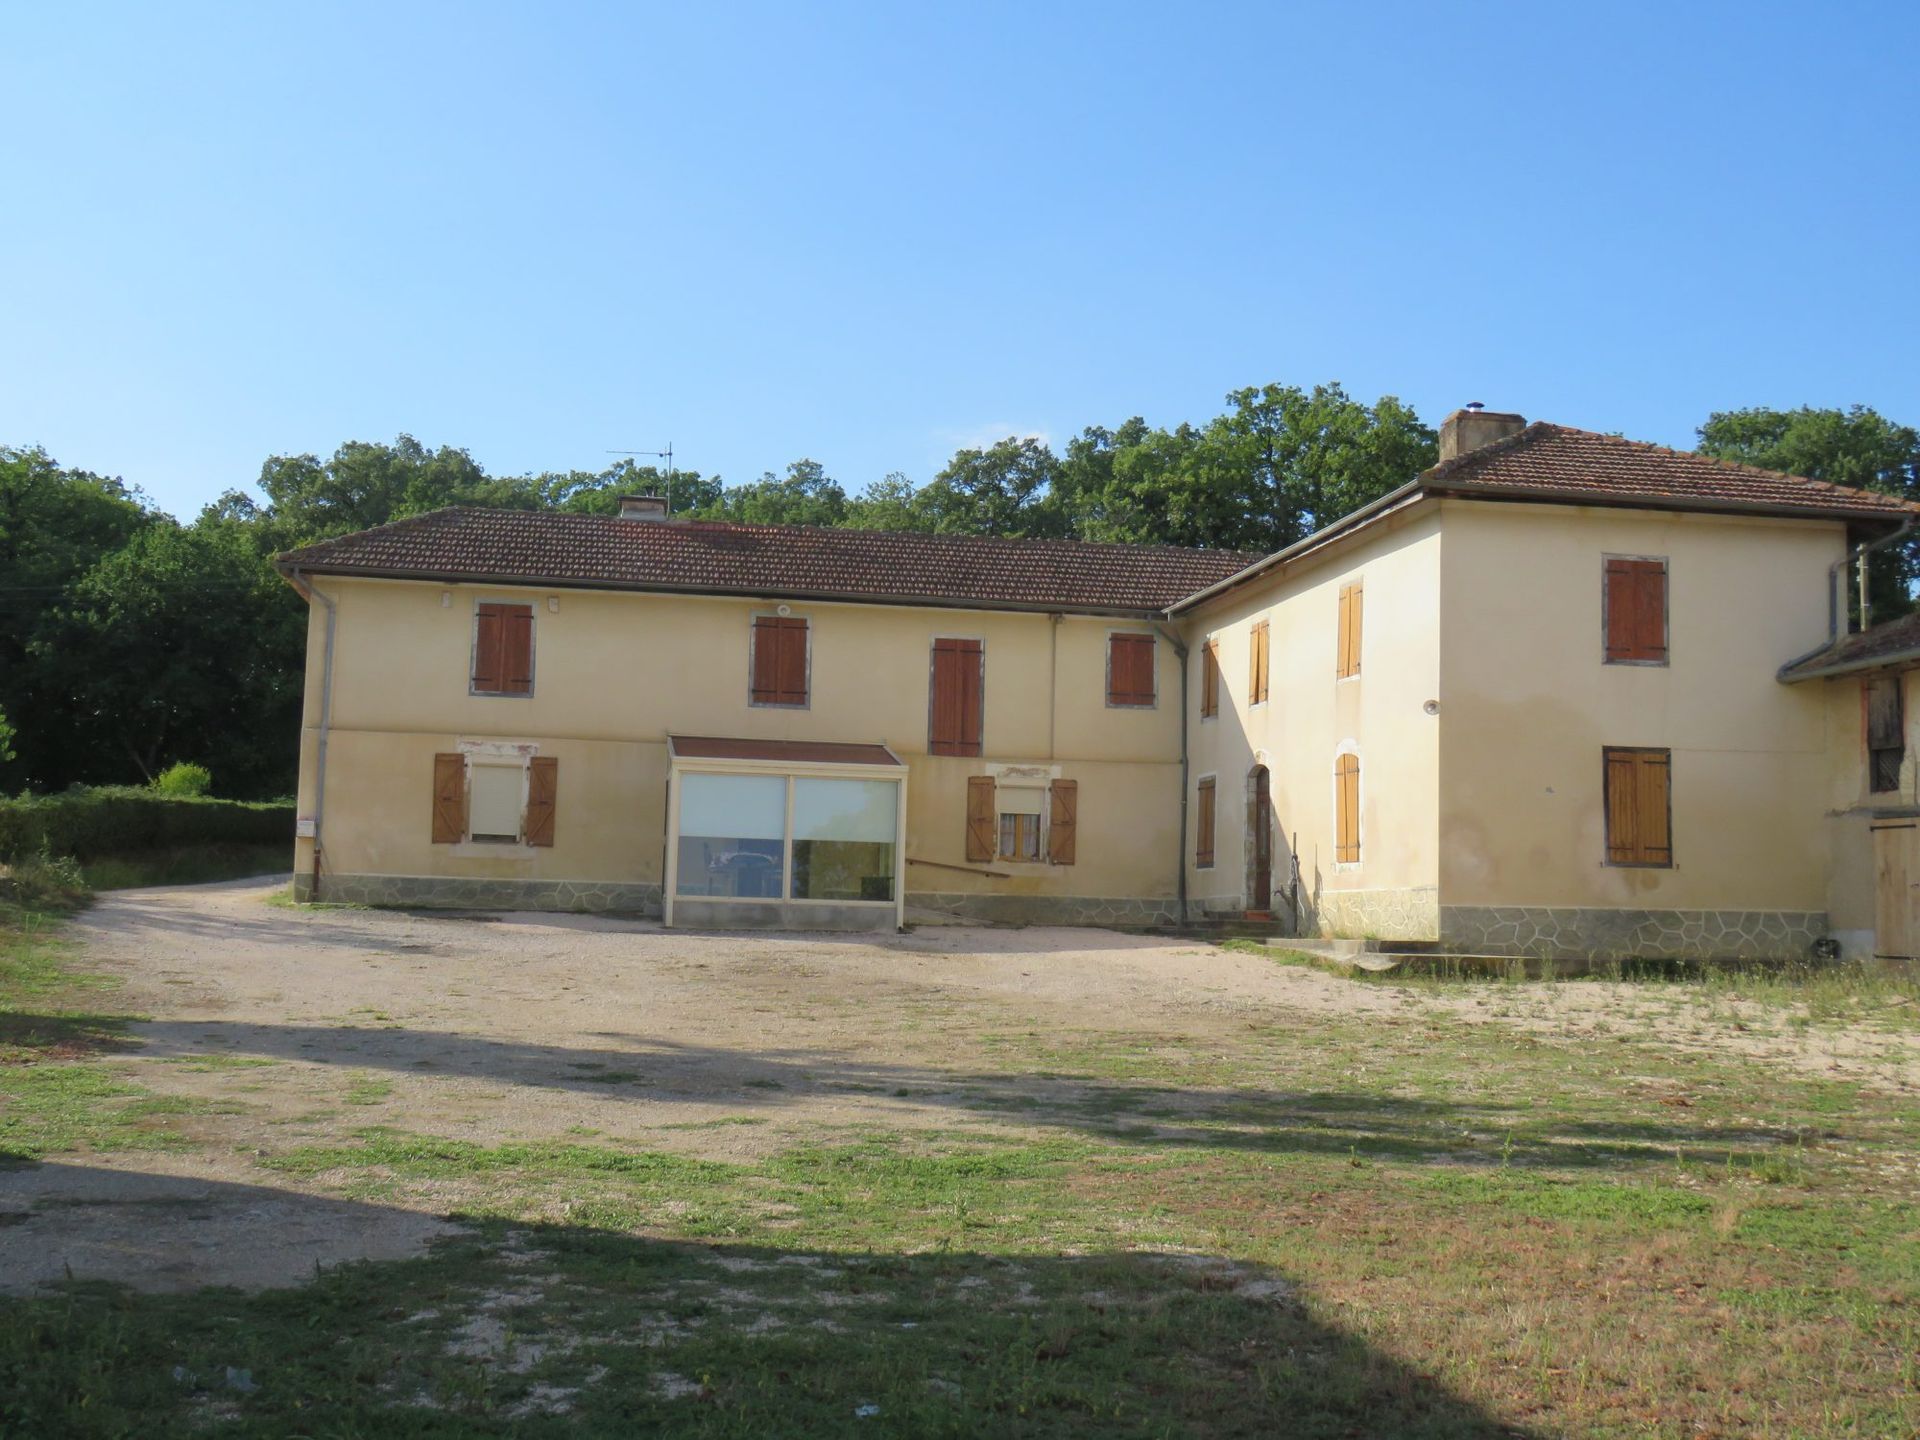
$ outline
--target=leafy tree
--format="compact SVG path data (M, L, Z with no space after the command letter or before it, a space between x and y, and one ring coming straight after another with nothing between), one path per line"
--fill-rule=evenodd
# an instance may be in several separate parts
M1714 457L1875 491L1909 500L1920 500L1920 431L1890 421L1870 408L1856 405L1847 410L1802 407L1792 410L1755 408L1714 413L1698 431L1700 451ZM1910 539L1878 551L1869 561L1869 591L1873 620L1886 620L1913 610L1915 585L1920 583L1920 539Z
M1068 534L1070 521L1054 492L1061 465L1049 447L1036 437L1008 437L990 446L960 450L916 499L927 528L946 533L1024 537L1058 537Z
M881 531L910 531L928 529L919 492L907 475L896 471L871 484L849 501L845 524L851 528Z
M654 466L639 466L630 458L625 458L601 472L546 472L529 480L531 491L542 505L579 513L616 515L621 495L665 495L672 515L704 514L719 503L723 489L719 477L704 478L698 471L676 470L670 476Z
M783 477L767 471L758 481L724 491L703 513L712 518L752 524L777 524L834 527L845 523L849 510L848 496L838 482L825 474L824 466L809 458L790 463Z

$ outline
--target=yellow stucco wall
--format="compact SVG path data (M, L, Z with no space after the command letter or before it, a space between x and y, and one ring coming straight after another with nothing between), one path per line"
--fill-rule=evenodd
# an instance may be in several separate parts
M1076 864L1012 866L1007 879L910 865L908 890L1020 895L1165 897L1175 893L1178 837L1179 665L1164 639L1157 647L1159 702L1153 709L1111 709L1104 703L1107 634L1151 628L1126 619L786 602L811 622L811 703L807 709L756 708L748 703L750 622L779 602L317 577L311 582L338 604L323 841L328 873L660 883L663 871L668 732L775 739L885 742L910 764L908 842L910 859L965 866L965 777L1005 764L1054 766L1081 786ZM494 853L431 843L431 755L473 740L529 743L560 760L556 844L550 849ZM937 636L978 638L985 644L984 749L979 760L926 755L931 641ZM523 698L468 694L474 604L484 599L535 606L534 695ZM325 608L313 606L310 627L299 813L313 815ZM311 844L301 841L295 862L310 872Z
M1825 703L1816 689L1778 684L1777 668L1825 641L1827 568L1843 554L1840 524L1449 500L1443 503L1440 721L1441 892L1443 905L1821 911L1827 904L1829 790ZM1609 745L1671 748L1673 868L1637 869L1605 865L1602 749ZM1669 563L1670 663L1664 667L1602 664L1602 566L1606 555L1665 556Z
M1422 707L1438 695L1441 555L1438 506L1430 503L1386 520L1182 620L1191 652L1193 704L1191 784L1216 776L1215 866L1189 870L1190 894L1223 910L1246 894L1248 866L1248 777L1257 763L1270 770L1276 835L1275 888L1286 886L1288 846L1297 838L1302 890L1309 904L1350 894L1375 896L1368 917L1321 924L1329 933L1360 930L1390 938L1431 938L1432 897L1439 880L1438 723ZM1360 755L1362 854L1358 865L1336 864L1334 766L1343 747ZM1359 676L1337 680L1338 595L1344 584L1363 582L1363 651ZM1262 618L1270 625L1269 700L1261 706L1249 703L1251 627ZM1201 650L1208 640L1216 641L1222 670L1219 718L1198 720ZM1190 805L1190 853L1197 820Z

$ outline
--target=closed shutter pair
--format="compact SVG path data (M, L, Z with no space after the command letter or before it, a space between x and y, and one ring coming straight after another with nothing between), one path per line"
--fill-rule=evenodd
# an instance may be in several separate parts
M468 825L467 758L463 753L443 752L434 756L432 823L432 844L459 843L466 838ZM550 848L554 843L557 791L557 757L535 756L528 761L528 792L523 827L523 844Z
M996 801L996 782L992 776L973 776L968 779L966 829L966 859L977 864L996 858L999 826ZM1049 787L1048 859L1055 865L1073 865L1076 859L1077 837L1077 781L1056 779Z
M478 694L527 695L532 694L533 611L531 605L491 603L477 605L471 689Z

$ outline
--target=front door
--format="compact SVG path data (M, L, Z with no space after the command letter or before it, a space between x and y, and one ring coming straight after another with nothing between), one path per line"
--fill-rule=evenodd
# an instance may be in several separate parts
M1920 818L1887 818L1872 823L1876 881L1874 954L1891 958L1914 958L1917 944L1920 940L1920 928L1915 922L1916 882L1920 882Z
M1271 910L1273 847L1272 809L1270 798L1270 776L1267 767L1255 767L1250 780L1248 804L1248 826L1250 837L1249 909L1264 912Z

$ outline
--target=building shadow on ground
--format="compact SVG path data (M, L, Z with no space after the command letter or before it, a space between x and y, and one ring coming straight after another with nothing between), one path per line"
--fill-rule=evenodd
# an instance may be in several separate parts
M576 1225L475 1222L455 1228L403 1210L264 1187L120 1172L110 1184L82 1166L26 1165L0 1211L0 1255L38 1254L32 1271L0 1267L11 1289L51 1280L55 1288L0 1299L0 1404L15 1434L195 1434L217 1420L232 1432L408 1435L1133 1435L1464 1437L1525 1435L1417 1368L1342 1329L1284 1272L1199 1254L854 1253L797 1246L683 1243ZM342 1264L353 1252L421 1257ZM205 1286L223 1281L282 1287L253 1292Z

